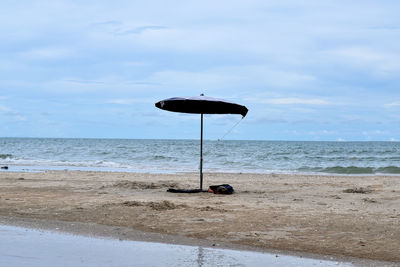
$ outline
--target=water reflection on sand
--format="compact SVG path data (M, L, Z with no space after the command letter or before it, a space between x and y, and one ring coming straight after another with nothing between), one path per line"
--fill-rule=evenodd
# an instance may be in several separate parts
M281 255L253 252L179 245L132 241L123 241L112 239L94 238L54 232L0 225L0 266L354 266L350 263L338 262Z

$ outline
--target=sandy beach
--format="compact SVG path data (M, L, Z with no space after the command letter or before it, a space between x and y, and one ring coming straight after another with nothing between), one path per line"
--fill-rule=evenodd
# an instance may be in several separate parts
M394 262L400 262L400 176L339 176L317 175L205 173L205 185L228 183L234 187L235 195L217 195L209 193L187 194L175 194L166 192L167 187L184 188L198 188L198 173L162 174L101 172L65 171L32 172L0 172L0 215L3 223L24 219L43 223L60 222L103 226L121 227L121 229L131 229L157 236L175 236L185 238L195 238L201 242L218 245L220 243L244 246L258 250L276 249L327 255L353 257Z

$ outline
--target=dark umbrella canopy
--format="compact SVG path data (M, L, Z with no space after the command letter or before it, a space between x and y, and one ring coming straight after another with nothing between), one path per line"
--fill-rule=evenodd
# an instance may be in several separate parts
M175 97L163 100L156 103L155 106L161 109L174 112L188 113L203 114L241 114L244 118L249 110L244 106L221 99L203 96L196 96L194 97Z
M221 99L207 97L202 94L201 96L187 97L175 97L159 101L160 102L155 103L156 107L161 109L174 112L189 113L201 114L201 121L200 164L200 189L194 191L195 192L202 192L203 182L203 158L202 154L203 134L203 114L239 114L245 117L248 111L248 109L244 106ZM189 191L193 192L193 190Z

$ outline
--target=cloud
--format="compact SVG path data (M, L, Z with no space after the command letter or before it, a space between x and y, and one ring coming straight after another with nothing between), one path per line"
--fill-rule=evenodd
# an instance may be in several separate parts
M125 22L118 20L109 20L111 21L97 22L91 24L96 31L104 32L110 35L118 36L139 35L146 33L160 31L169 29L169 27L158 25L145 25L133 27L131 26L139 23L135 23L135 21L131 20Z
M20 113L14 110L13 109L3 105L0 105L0 115L2 112L5 116L9 117L13 117L15 121L25 121L26 119L27 118Z
M7 115L15 116L20 115L20 113L6 106L2 105L0 105L0 112L1 112Z
M348 61L359 62L374 62L382 60L384 57L383 55L377 52L365 47L344 47L346 48L341 48L336 50L328 51L325 53L329 53L336 57L340 57L350 60Z
M69 58L76 55L75 51L71 48L51 47L42 47L44 48L39 48L33 49L20 53L20 57L24 59L33 60L56 60Z
M53 115L52 113L48 112L44 111L46 112L41 112L40 115L44 117L50 116Z
M105 21L92 23L92 25L97 26L112 25L121 25L122 23L121 21L115 20L108 20L110 21Z
M101 81L87 80L82 80L70 79L66 79L63 81L79 84L103 84L105 83Z
M233 85L241 79L233 74L209 71L200 71L196 72L186 71L180 71L168 70L154 73L149 79L150 82L158 83L164 87L169 88L183 88L195 90L195 91L200 93L204 90L215 88L226 88Z
M123 105L130 105L134 103L136 101L133 99L114 99L106 101L106 103L116 104Z
M390 133L388 131L376 130L372 130L370 131L363 131L361 134L365 136L378 135L385 135Z
M325 100L321 99L312 99L292 98L275 98L273 99L262 99L254 100L260 103L268 104L285 105L298 105L296 104L305 105L329 105L330 103Z
M393 107L400 106L400 101L396 101L398 102L395 102L384 104L385 107Z
M128 30L119 30L116 32L114 33L117 35L122 35L137 34L141 34L147 31L151 31L168 29L168 27L162 26L148 25L150 26L143 26Z
M400 57L397 51L393 49L376 46L349 46L345 47L337 48L333 50L323 51L319 54L326 56L325 60L327 60L332 63L337 62L341 62L347 65L360 70L365 70L372 71L373 74L381 76L390 75L397 75L400 70Z
M276 88L282 88L286 90L293 88L313 87L317 79L311 75L303 74L299 72L274 70L264 65L241 65L239 66L234 65L230 66L215 66L204 69L196 70L168 70L156 72L148 77L146 81L156 83L166 89L177 90L181 88L187 91L203 92L207 94L211 93L215 95L215 92L222 95L228 95L232 96L232 92L236 92L234 98L238 95L246 95L250 97L264 90L268 90L264 88L273 88L272 90L276 91ZM188 69L192 69L194 66L188 66Z
M327 130L320 130L318 131L312 131L308 132L308 134L313 135L334 135L339 133L337 131Z
M124 98L122 99L111 99L106 101L106 103L122 105L131 105L137 103L154 103L155 101L155 99L151 98Z
M111 76L97 77L100 79L92 80L88 80L76 78L63 78L52 80L49 79L48 81L41 83L37 85L38 90L46 93L57 94L64 94L73 95L71 94L99 93L98 97L106 97L103 95L115 94L118 92L123 92L131 94L136 93L148 95L152 91L148 89L155 85L147 83L133 80L128 80L123 77L110 75Z
M380 26L370 27L370 29L377 30L384 30L395 31L399 31L400 29L400 27L398 26L393 25L389 25L387 26L384 25Z
M280 124L284 124L289 123L289 121L285 119L277 118L265 117L262 117L258 118L250 118L246 119L247 123L252 124L269 124L273 123Z
M5 106L1 105L0 106L0 111L6 113L8 113L12 111L11 109Z

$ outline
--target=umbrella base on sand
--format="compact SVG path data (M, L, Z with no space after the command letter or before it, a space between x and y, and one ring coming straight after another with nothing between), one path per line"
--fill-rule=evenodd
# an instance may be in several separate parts
M166 191L168 192L175 193L195 193L208 192L208 190L196 189L178 189L170 188Z
M219 185L211 185L209 188L209 190L195 189L178 189L170 188L166 191L168 192L175 193L193 193L208 192L216 194L232 194L235 192L234 191L233 187L228 184L223 184Z

